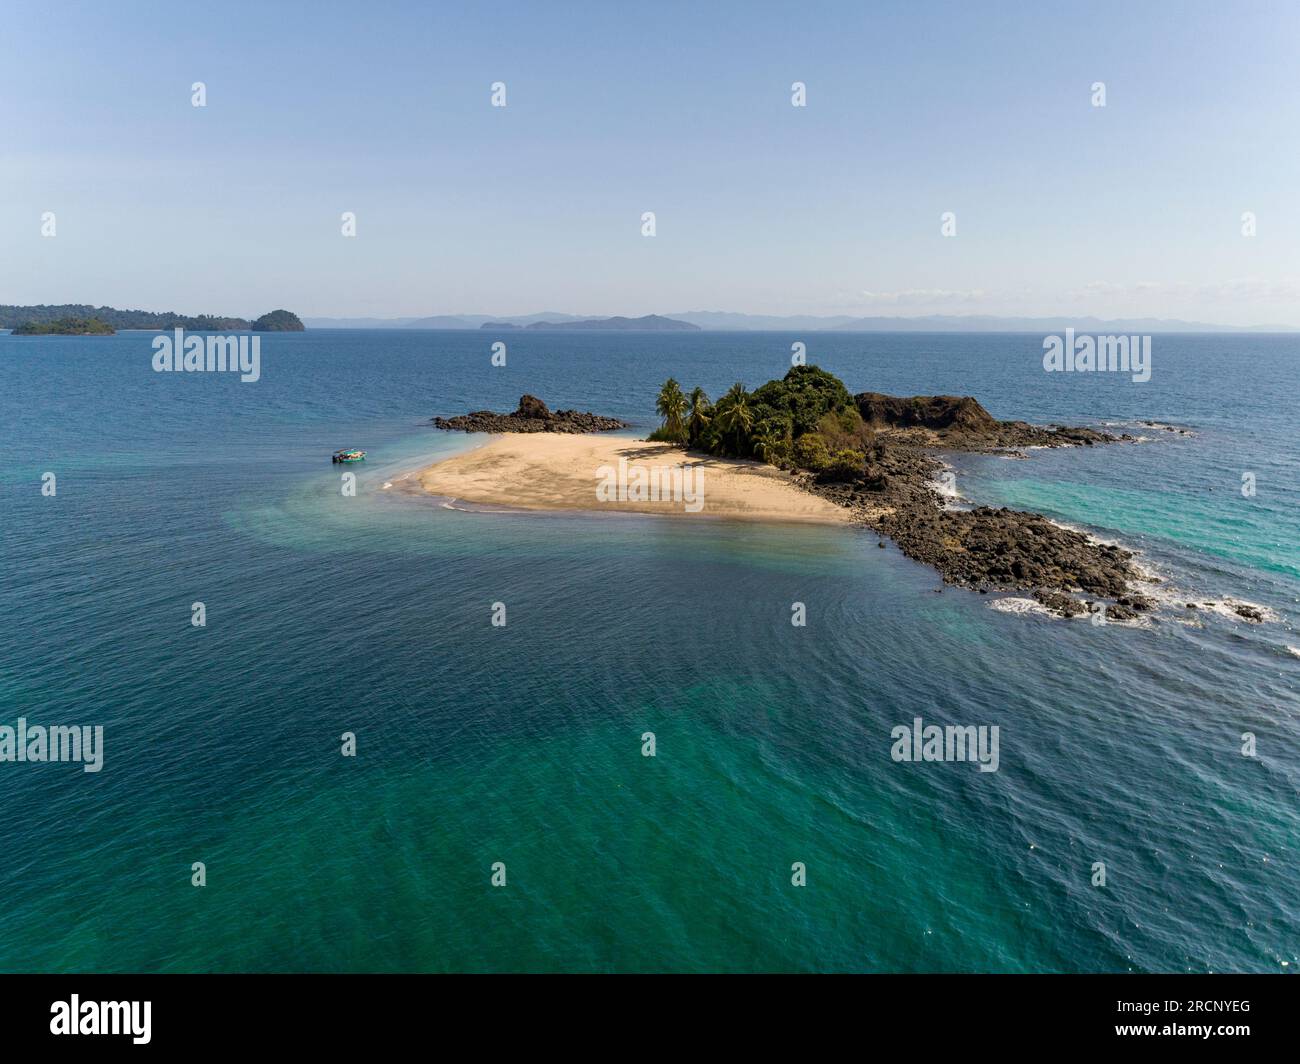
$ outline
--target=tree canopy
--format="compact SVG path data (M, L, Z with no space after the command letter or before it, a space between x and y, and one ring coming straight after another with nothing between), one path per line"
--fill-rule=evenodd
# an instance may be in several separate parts
M832 478L849 478L861 472L873 437L870 428L863 422L850 392L838 378L816 366L795 366L781 380L773 380L750 392L738 381L713 405L702 389L695 387L681 406L681 388L673 378L664 384L657 406L665 424L651 438L678 443L727 457L754 458L779 466L804 469Z
M112 326L95 317L66 317L42 321L27 321L13 328L14 335L112 335L115 331Z

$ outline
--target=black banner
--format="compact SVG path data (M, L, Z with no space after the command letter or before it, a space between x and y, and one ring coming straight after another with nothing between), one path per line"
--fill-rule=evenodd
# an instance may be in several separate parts
M339 1051L408 1046L414 1039L467 1040L487 1054L525 1042L534 1048L639 1045L675 1053L689 1044L788 1044L814 1051L829 1036L849 1037L861 1047L891 1045L925 1051L936 1047L1074 1049L1123 1045L1205 1046L1218 1053L1277 1045L1293 1030L1294 985L1282 976L748 976L734 977L604 976L206 975L0 976L0 1027L6 1052L76 1048L90 1052L112 1048L136 1052L273 1048Z

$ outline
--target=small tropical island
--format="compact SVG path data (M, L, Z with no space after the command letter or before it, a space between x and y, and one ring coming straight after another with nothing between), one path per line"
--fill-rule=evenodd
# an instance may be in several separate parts
M13 335L25 336L48 335L81 336L104 335L113 335L116 331L112 326L97 318L66 317L43 322L28 321L13 329Z
M1109 620L1133 620L1156 607L1148 588L1158 580L1139 571L1131 551L1061 526L1036 513L984 506L954 508L938 489L943 452L1003 453L1024 457L1024 448L1091 447L1135 440L1085 427L1043 426L995 419L972 397L936 396L895 397L872 391L852 395L839 379L815 366L795 366L783 377L751 391L738 382L714 402L700 387L686 391L671 377L659 391L655 406L663 423L645 440L590 436L624 426L616 419L565 411L553 415L536 397L525 396L514 414L483 412L433 422L442 429L505 434L483 447L428 466L416 478L425 491L470 502L543 509L626 510L649 513L684 513L682 505L659 499L598 500L593 488L598 469L644 467L663 472L700 470L705 479L703 513L721 517L852 523L891 538L908 557L934 568L946 583L975 591L1027 593L1049 612L1071 618L1104 606ZM519 433L549 433L551 438L519 438Z
M299 317L292 312L282 309L277 309L264 314L256 319L251 323L251 331L264 332L305 331L305 326Z

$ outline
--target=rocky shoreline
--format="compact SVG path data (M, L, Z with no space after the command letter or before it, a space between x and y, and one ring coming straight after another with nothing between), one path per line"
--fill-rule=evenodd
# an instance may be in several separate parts
M1136 566L1133 552L1060 525L1037 513L982 506L965 509L949 508L937 485L943 452L992 453L1024 457L1024 449L1044 447L1091 447L1138 441L1132 434L1113 434L1086 427L1044 426L994 419L974 398L946 396L897 397L866 391L851 399L872 437L861 467L847 476L843 469L818 475L801 468L790 469L795 485L849 510L855 522L893 540L905 555L936 570L945 583L982 593L1019 593L1029 596L1051 613L1070 618L1104 609L1107 620L1130 621L1156 609L1149 588L1161 582ZM550 411L542 400L525 394L514 413L475 412L452 418L434 417L433 425L448 431L500 433L597 433L630 427L618 419L570 410ZM1238 603L1230 608L1243 619L1256 623L1265 619L1255 607Z
M1132 436L1066 426L1037 427L1024 422L995 420L974 398L939 396L901 398L866 392L853 397L858 409L875 434L861 477L831 481L802 476L804 487L852 510L858 522L893 540L907 556L934 568L946 583L981 592L1022 592L1052 612L1069 618L1105 606L1107 619L1132 620L1156 605L1140 588L1151 581L1134 565L1132 552L1063 527L1038 514L1002 508L949 509L934 480L944 467L936 452L1018 453L1021 448L1106 445L1134 440Z
M450 418L435 417L431 420L435 427L448 431L495 433L590 433L612 431L629 427L624 421L587 412L568 410L551 411L543 401L531 395L523 395L515 411L509 414L481 411Z

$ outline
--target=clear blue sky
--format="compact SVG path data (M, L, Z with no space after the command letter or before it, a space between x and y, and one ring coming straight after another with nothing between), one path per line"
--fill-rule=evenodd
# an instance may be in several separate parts
M457 312L627 314L712 309L781 314L1146 314L1238 323L1300 323L1300 3L641 3L10 3L0 33L0 303L75 302L241 315L285 305L305 316L391 316ZM357 213L358 237L340 237L340 212ZM508 107L490 107L491 82L506 82ZM790 106L790 84L807 82L808 107ZM57 237L41 238L41 212L56 211ZM656 211L658 236L640 236L640 214ZM207 83L208 107L190 106L192 82ZM1241 212L1256 212L1258 236L1241 236ZM1091 107L1092 82L1106 82L1107 107ZM956 212L957 236L940 236L942 212Z

